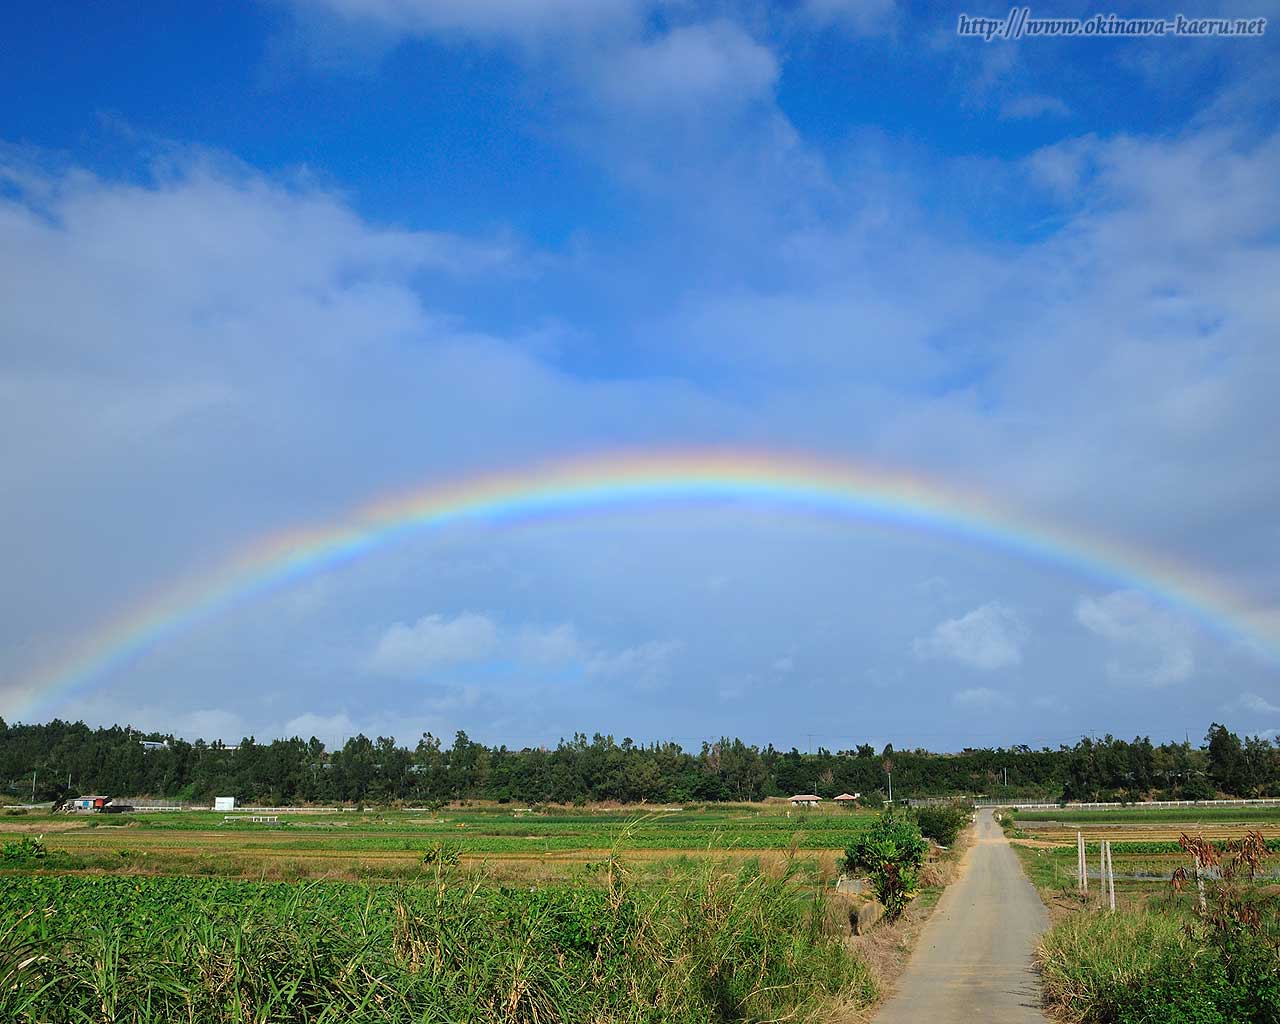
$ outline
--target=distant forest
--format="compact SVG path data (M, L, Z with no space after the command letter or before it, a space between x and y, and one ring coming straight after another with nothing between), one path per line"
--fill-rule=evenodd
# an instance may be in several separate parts
M860 793L871 804L886 796L889 769L895 798L979 794L995 797L1083 800L1205 799L1217 796L1280 796L1280 746L1264 738L1241 738L1215 722L1200 747L1185 743L1152 744L1149 738L1082 740L1073 747L972 749L945 754L861 745L852 750L809 753L755 747L728 737L691 752L674 743L635 744L632 740L578 734L551 749L490 747L457 733L450 747L427 733L412 747L399 746L393 738L356 736L331 752L317 738L259 742L247 737L235 748L118 727L96 729L70 722L9 726L0 718L0 779L10 799L31 798L48 800L78 793L204 801L221 794L273 805L300 803L423 803L475 799L532 803L746 801L811 791L827 799L843 792Z

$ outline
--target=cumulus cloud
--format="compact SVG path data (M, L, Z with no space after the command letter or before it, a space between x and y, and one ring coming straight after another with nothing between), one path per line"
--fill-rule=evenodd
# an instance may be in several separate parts
M369 662L372 671L391 675L408 676L432 670L440 666L480 660L490 655L498 644L498 629L492 620L482 615L465 613L449 620L440 615L426 615L411 626L399 622L389 627L378 640Z
M933 659L953 661L973 669L991 671L1020 664L1029 634L1016 610L996 602L989 602L960 617L941 621L927 636L917 637L912 644L916 658L923 660ZM991 691L976 690L964 692L986 693Z
M603 41L590 51L565 44L563 70L523 61L528 95L553 93L570 78L612 106L662 115L686 94L713 115L679 144L587 103L574 140L598 171L603 217L565 215L575 244L568 258L535 258L500 230L480 237L389 228L356 213L359 205L301 175L262 173L207 154L171 151L160 171L132 166L117 179L18 162L1 194L0 436L21 439L0 458L0 559L19 594L0 622L0 677L58 646L189 569L195 573L259 536L339 517L369 496L598 445L770 444L866 460L964 486L1039 521L1146 546L1277 606L1276 578L1256 552L1270 549L1280 476L1270 471L1280 370L1275 348L1279 151L1275 136L1192 127L1144 136L1118 131L1065 139L1023 160L966 164L931 150L923 160L884 138L854 138L831 160L765 101L744 127L733 89L764 102L778 83L778 58L760 23L640 24L625 5L557 9ZM849 529L801 568L807 523L791 512L779 516L774 561L750 531L724 536L718 563L706 558L710 534L688 535L621 573L616 539L582 530L547 565L520 564L541 591L533 608L500 567L461 598L433 585L438 559L388 570L385 591L355 593L346 575L324 607L301 599L283 639L228 671L223 660L244 649L249 617L209 628L208 657L186 661L188 708L222 680L241 679L242 728L285 717L253 705L256 678L277 678L320 716L335 712L311 694L322 684L343 695L350 678L317 678L315 653L333 636L363 666L402 608L490 608L498 655L524 666L594 666L594 675L528 727L546 695L510 686L504 701L523 730L672 721L673 711L583 702L618 665L662 679L694 721L703 695L738 664L756 672L842 601L856 622L805 648L805 675L837 681L855 658L861 679L930 677L903 652L986 670L1023 663L1046 688L1094 687L1073 701L1076 728L1106 682L1087 660L1096 635L1119 679L1174 680L1196 668L1237 689L1268 694L1265 668L1232 650L1200 657L1188 635L1162 643L1103 599L1027 639L1025 630L984 607L925 631L904 626L921 597L856 581L918 579L946 571L948 607L972 608L996 578L1028 608L1053 588L1011 558L971 564L968 545L877 548ZM351 2L338 7L399 34L500 41L563 38L534 6ZM742 702L733 721L769 740L809 711ZM576 347L563 358L526 345L547 319L565 323ZM113 680L130 696L176 677L144 659ZM496 530L476 546L496 562L515 555L514 532ZM644 229L611 241L612 221L624 208ZM620 53L656 78L610 77ZM1008 233L1024 195L1032 237ZM1142 729L1184 720L1141 708ZM1224 699L1209 685L1196 704L1206 716ZM813 682L815 699L840 699L838 684ZM418 622L398 622L407 657ZM946 206L955 217L939 230L930 212ZM1014 48L976 47L995 61ZM1001 199L991 216L976 191ZM511 627L536 617L562 626Z
M607 57L597 68L602 95L612 103L639 108L668 108L687 105L700 106L729 102L739 104L771 91L779 75L778 62L770 50L753 39L739 27L725 20L676 28L651 41L635 44Z
M586 664L587 675L591 678L606 681L621 681L641 689L654 689L668 682L671 660L683 649L679 641L664 640L648 642L616 651L598 651L592 654Z
M313 736L322 738L339 737L346 735L355 735L359 730L355 723L346 711L326 715L308 711L290 719L284 724L283 735L309 738Z
M437 614L426 615L414 624L395 623L381 634L366 662L369 672L398 677L426 676L446 666L502 662L515 674L577 671L587 680L622 684L648 690L666 682L672 659L683 649L680 641L654 640L630 646L614 647L585 638L571 622L549 625L526 624L515 626L502 625L487 615L466 613L450 618Z
M1088 630L1106 640L1115 654L1107 663L1107 672L1113 679L1156 686L1186 681L1195 672L1195 658L1192 644L1193 632L1189 625L1171 613L1157 607L1143 594L1132 591L1116 591L1099 598L1081 598L1076 605L1076 620Z
M1231 707L1235 709L1262 715L1280 715L1280 704L1276 704L1259 694L1247 692L1240 695Z

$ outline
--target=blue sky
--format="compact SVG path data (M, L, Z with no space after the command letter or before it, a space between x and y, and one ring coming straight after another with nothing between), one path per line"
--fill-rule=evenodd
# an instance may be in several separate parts
M1280 633L1277 288L1280 271L1279 21L1264 38L985 42L956 36L957 10L870 0L700 4L679 0L279 1L198 9L157 3L7 10L0 82L0 485L0 715L81 717L219 738L299 732L335 742L359 730L412 740L423 730L523 745L582 731L693 741L726 733L777 744L1068 742L1089 731L1198 737L1212 719L1253 734L1280 730L1277 663L1148 594L954 539L744 508L643 508L513 530L462 529L415 539L229 611L73 694L42 702L29 681L88 631L275 531L334 520L380 493L617 448L769 447L884 465L976 492L1053 526L1150 551L1233 591L1273 644ZM1201 12L1277 18L1274 3ZM1149 4L1108 8L1125 16L1174 14ZM1034 15L1091 15L1094 8L1066 3Z

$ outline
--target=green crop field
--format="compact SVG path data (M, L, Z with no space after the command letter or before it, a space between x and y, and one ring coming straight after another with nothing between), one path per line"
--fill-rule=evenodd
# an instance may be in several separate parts
M406 812L281 815L274 823L254 823L241 816L195 812L73 817L65 815L0 819L0 842L7 833L42 834L44 847L57 858L60 869L285 878L405 878L417 873L424 857L442 849L458 859L506 866L510 880L535 869L539 879L580 872L582 865L612 854L642 860L715 855L787 857L794 849L829 870L835 858L875 817L868 814L787 812L774 806L734 806L710 810L555 813L470 808L439 813Z
M824 1018L832 1006L857 1009L876 998L875 981L865 965L830 928L820 891L795 875L777 877L747 869L730 870L707 859L670 883L637 885L613 870L597 887L499 887L439 874L411 885L290 884L165 877L23 874L0 874L0 1020L58 1023L88 1021L321 1022L495 1021L698 1022Z

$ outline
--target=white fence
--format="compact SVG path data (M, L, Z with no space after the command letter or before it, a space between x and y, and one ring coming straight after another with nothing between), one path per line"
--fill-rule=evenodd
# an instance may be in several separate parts
M1157 801L1126 803L1116 802L1027 803L991 800L975 801L974 806L978 808L990 807L995 808L1006 807L1021 810L1098 810L1131 809L1138 810L1162 808L1193 807L1230 807L1235 806L1280 807L1280 798L1263 798L1259 799L1223 799L1192 801Z

